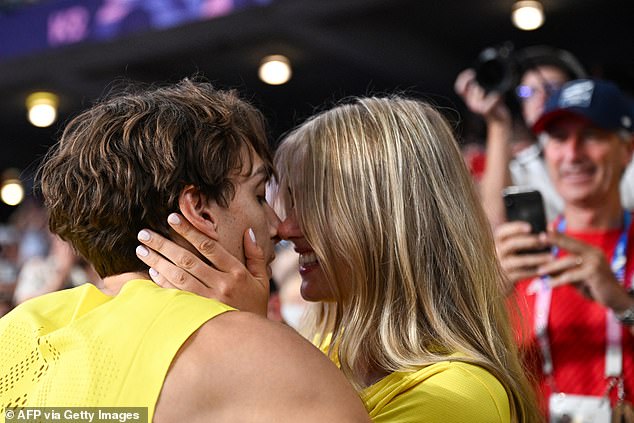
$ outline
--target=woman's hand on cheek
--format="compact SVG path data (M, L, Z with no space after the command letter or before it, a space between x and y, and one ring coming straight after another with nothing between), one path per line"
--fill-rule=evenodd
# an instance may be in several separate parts
M136 252L138 258L150 267L150 276L155 283L164 288L174 288L191 292L208 298L212 298L243 311L247 311L266 316L269 293L269 277L263 252L256 244L252 231L246 230L244 236L244 249L247 260L247 268L235 257L229 253L214 239L197 230L182 216L174 213L169 216L168 221L171 227L194 247L209 263L205 261L192 252L152 231L144 229L139 232L138 239L143 245L138 246Z

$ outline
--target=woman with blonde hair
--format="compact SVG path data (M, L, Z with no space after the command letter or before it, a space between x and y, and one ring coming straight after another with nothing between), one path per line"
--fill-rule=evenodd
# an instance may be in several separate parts
M506 310L506 303L501 288L503 280L488 223L449 125L438 111L423 102L394 96L387 98L362 98L318 114L290 133L281 143L275 157L279 186L279 202L287 217L278 229L279 236L293 242L299 254L303 298L321 303L311 334L358 390L371 417L378 422L534 422L540 420L533 393L521 367ZM183 260L184 250L153 235L145 244L182 265L188 272L176 271L173 265L155 253L141 258L155 270L156 282L164 286L176 286L216 297L250 290L236 263L227 267L221 247L196 232L184 221L172 227L199 248L212 263L218 259L226 264L213 269L194 259ZM251 271L258 266L255 250L245 236L246 265Z

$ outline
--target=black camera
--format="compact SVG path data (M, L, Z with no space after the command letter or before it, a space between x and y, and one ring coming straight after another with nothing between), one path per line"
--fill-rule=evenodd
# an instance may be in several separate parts
M486 48L479 54L474 67L478 84L487 92L495 91L504 94L513 89L519 83L520 75L520 66L515 56L513 46L511 43L506 43L500 46Z
M498 46L485 48L478 56L474 68L476 75L476 80L480 86L488 92L494 91L504 95L514 89L519 83L524 72L529 69L544 65L554 66L566 72L569 79L587 78L587 73L577 59L568 51L547 46L533 46L524 48L520 50L515 50L513 44L508 41Z

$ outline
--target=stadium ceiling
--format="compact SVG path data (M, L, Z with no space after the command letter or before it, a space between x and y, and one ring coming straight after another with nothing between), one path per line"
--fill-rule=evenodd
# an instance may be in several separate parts
M483 48L510 41L517 47L546 44L568 49L584 63L593 75L614 79L631 93L634 82L634 45L629 0L542 0L546 15L545 25L536 31L524 32L513 27L510 17L513 0L251 0L251 5L242 7L239 0L208 0L209 4L231 6L223 15L212 19L193 21L162 30L126 31L111 39L93 40L37 50L22 24L14 37L6 24L33 15L42 8L54 8L58 3L66 9L89 2L66 0L48 0L33 4L3 0L0 11L0 44L17 47L11 54L0 58L0 170L10 167L19 168L27 179L48 147L54 142L64 122L110 90L114 81L126 79L148 82L174 81L195 74L203 75L219 87L237 89L263 110L269 120L273 140L323 106L349 96L399 91L429 99L443 107L457 110L456 116L464 116L463 104L453 93L453 82L458 72L471 64ZM50 90L60 95L60 115L56 124L48 128L34 128L27 122L24 102L27 95L34 90ZM274 53L285 54L292 62L293 76L289 83L279 86L268 86L257 79L257 67L262 57ZM90 24L95 17L92 9L83 19ZM43 31L38 20L31 25L34 32ZM93 0L90 4L113 3L117 0ZM57 32L57 36L74 36L70 33ZM129 16L142 21L144 16ZM25 45L21 55L19 45Z

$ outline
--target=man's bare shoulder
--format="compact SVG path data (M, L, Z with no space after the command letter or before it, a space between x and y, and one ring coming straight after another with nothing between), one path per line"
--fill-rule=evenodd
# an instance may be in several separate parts
M273 420L277 423L303 421L370 422L358 396L339 370L317 349L291 329L250 313L238 312L227 312L209 321L188 339L174 360L166 378L155 412L155 422L170 421L187 417L187 421L267 422Z

